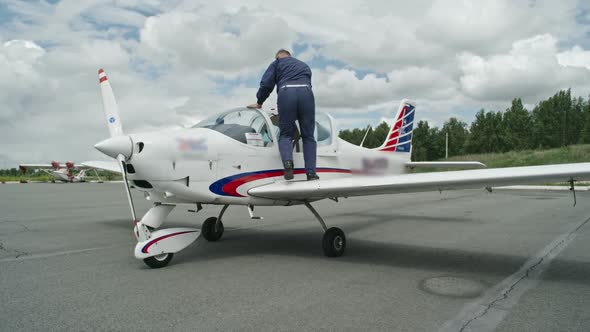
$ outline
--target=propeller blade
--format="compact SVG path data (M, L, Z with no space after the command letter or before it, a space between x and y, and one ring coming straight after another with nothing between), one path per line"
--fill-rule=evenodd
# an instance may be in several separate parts
M117 157L118 162L121 169L121 173L123 177L123 181L129 204L134 224L137 222L137 219L133 201L129 186L127 173L126 168L125 158L126 157L121 154L120 153Z
M117 103L112 89L106 74L103 69L99 69L98 73L102 99L103 107L105 118L109 132L111 137L114 137L123 135L123 130L122 125L119 114Z

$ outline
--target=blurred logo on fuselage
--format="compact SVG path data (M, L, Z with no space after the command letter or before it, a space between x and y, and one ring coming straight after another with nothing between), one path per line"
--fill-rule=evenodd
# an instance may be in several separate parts
M208 150L208 146L206 138L194 138L176 137L177 146L177 150L183 157L188 159L195 158L206 157Z
M361 161L361 169L353 169L352 172L353 174L362 175L382 175L387 174L389 166L389 162L387 158L363 158Z

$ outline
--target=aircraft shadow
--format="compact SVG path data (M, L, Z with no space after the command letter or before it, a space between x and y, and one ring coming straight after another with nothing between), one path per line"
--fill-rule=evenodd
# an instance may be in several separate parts
M393 267L437 271L442 274L463 274L507 276L517 271L529 257L516 255L498 254L465 250L371 241L352 237L348 238L347 251L343 257L329 258L324 256L321 247L321 231L270 231L254 228L243 231L235 232L229 231L220 242L208 242L201 238L198 245L187 248L174 259L174 264L188 264L244 256L276 255L280 256L303 257L308 259L327 260L334 262ZM590 263L555 259L550 268L551 273L544 276L544 280L585 284L590 280Z
M329 258L324 256L321 247L322 232L319 226L302 229L269 229L269 227L257 227L233 229L227 226L224 236L219 242L208 242L202 238L175 256L173 264L187 264L246 256L274 255L280 256L303 257L307 259L328 260L334 262L396 267L437 271L441 273L507 276L518 270L529 257L518 255L511 255L456 249L373 241L355 237L354 232L383 224L399 221L448 222L480 222L470 218L442 218L438 217L371 213L362 212L340 215L344 216L358 216L360 221L341 225L347 234L347 251L343 257ZM556 258L543 276L543 280L586 284L590 278L590 262L567 260ZM109 226L130 230L130 226L128 219L102 221ZM194 225L167 223L166 227L188 226L200 228L198 223ZM326 217L332 220L327 226L338 224L332 221L340 214L333 214Z

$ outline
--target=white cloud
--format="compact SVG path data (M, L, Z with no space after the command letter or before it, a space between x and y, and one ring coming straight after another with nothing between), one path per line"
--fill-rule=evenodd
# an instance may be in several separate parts
M2 43L0 48L0 118L2 122L11 122L22 114L34 111L29 109L29 106L34 105L35 101L48 96L47 89L51 89L51 85L47 85L45 80L42 75L38 72L37 68L42 65L42 59L45 54L45 50L31 41L13 40Z
M372 106L377 106L372 108L382 108L383 103L389 105L393 100L398 101L402 98L408 98L413 99L426 98L430 100L437 100L453 97L457 90L457 83L451 79L448 74L426 67L410 67L400 70L395 70L387 74L387 77L379 77L374 74L366 74L360 79L356 71L349 69L340 69L329 67L325 70L315 71L313 80L316 102L320 107L365 110Z
M308 45L308 47L302 52L296 55L298 59L303 61L306 62L312 60L321 54L319 48Z
M401 65L416 64L423 64L443 53L439 44L428 43L418 38L415 34L415 24L409 19L402 16L387 16L378 18L362 17L354 18L355 23L346 30L346 38L330 42L323 49L327 56L343 61L355 67L382 71L386 72L397 68Z
M569 50L557 54L557 58L560 65L565 66L586 68L586 69L590 70L590 51L587 51L578 46L574 46L571 50Z
M152 55L159 56L158 60L165 63L170 62L176 65L182 65L188 68L209 70L215 72L230 73L234 72L241 73L260 70L260 66L271 62L277 49L282 48L290 48L295 39L295 34L283 19L277 16L269 15L257 15L245 10L234 14L221 13L213 17L207 17L200 13L172 12L148 18L144 27L141 31L141 42Z
M314 93L316 97L316 103L321 107L340 107L353 108L357 107L366 108L367 106L390 98L387 92L388 88L388 84L385 78L380 78L373 74L368 74L358 80L355 72L348 69L337 69L333 67L329 67L325 70L314 71L313 78Z
M146 17L138 12L118 7L112 7L104 5L100 5L93 8L90 8L81 14L89 18L92 22L103 26L116 25L123 26L142 27L145 21Z
M508 54L503 54L486 57L465 53L458 56L459 67L463 73L460 79L462 90L471 97L483 100L507 100L517 97L533 97L548 96L559 89L568 88L574 85L582 85L590 79L590 71L583 70L562 66L558 61L557 39L546 34L515 42Z
M457 90L457 84L448 73L446 73L426 67L410 67L400 70L394 70L387 75L392 85L392 89L398 95L395 97L407 97L412 99L419 98L426 98L432 100L438 100L446 98L450 98L456 94Z

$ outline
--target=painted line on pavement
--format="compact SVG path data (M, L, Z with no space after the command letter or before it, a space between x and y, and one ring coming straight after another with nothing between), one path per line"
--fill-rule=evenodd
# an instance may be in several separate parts
M119 245L117 246L111 246L90 248L75 250L63 251L44 254L23 255L18 257L12 257L0 259L0 263L10 262L14 262L30 260L46 258L51 257L68 255L72 254L76 254L94 251L101 250L123 247L123 245Z

